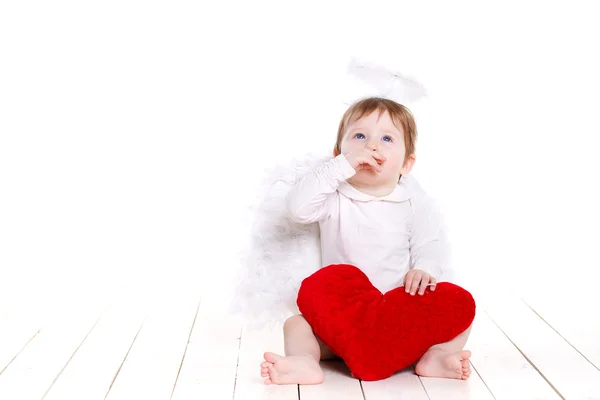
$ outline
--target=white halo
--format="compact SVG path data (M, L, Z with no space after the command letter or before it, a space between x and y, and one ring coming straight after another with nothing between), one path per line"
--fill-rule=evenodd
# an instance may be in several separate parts
M348 74L363 84L362 88L359 87L355 93L351 94L345 103L353 103L360 98L371 96L377 96L391 99L401 104L414 103L427 96L427 92L425 88L419 81L400 72L391 70L375 64L361 61L353 57L349 63L347 69Z

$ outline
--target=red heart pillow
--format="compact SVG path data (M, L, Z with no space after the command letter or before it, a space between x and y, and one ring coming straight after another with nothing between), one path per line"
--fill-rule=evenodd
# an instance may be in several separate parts
M446 282L438 283L434 292L428 290L422 295L411 296L400 287L383 294L373 286L365 274L355 266L344 264L326 266L302 281L297 302L300 311L312 327L315 333L330 349L344 360L355 377L366 381L383 379L416 362L432 345L449 341L463 332L471 325L475 315L475 303L471 294L459 286Z

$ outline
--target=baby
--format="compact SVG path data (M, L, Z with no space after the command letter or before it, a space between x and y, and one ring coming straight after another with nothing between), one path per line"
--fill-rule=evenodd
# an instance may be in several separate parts
M414 118L407 108L389 99L367 98L352 105L342 117L333 154L334 158L300 179L287 197L287 206L291 220L300 223L319 223L321 235L322 265L349 264L359 267L382 293L401 286L412 295L423 295L426 290L434 291L442 270L442 251L436 224L424 195L415 191L403 176L410 173L416 160L415 147L417 132ZM339 358L314 333L311 327L302 315L295 315L286 320L283 326L285 357L271 352L264 353L265 360L261 365L261 374L266 384L321 384L325 377L318 361ZM467 379L471 372L469 361L470 351L464 349L471 327L450 341L434 345L423 355L416 365L416 373L422 376Z

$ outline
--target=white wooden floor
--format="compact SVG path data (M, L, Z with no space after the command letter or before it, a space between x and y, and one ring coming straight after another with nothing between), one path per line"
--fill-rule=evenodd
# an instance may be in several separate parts
M325 384L312 386L265 386L260 375L259 363L265 350L282 352L283 340L281 331L263 332L246 331L232 318L224 318L204 307L199 294L163 295L157 292L149 298L124 291L96 301L76 301L71 308L40 318L26 312L16 313L4 307L0 313L0 400L37 399L51 400L136 399L235 399L369 399L424 399L600 399L600 324L597 312L581 313L597 294L565 295L551 293L525 297L487 291L483 294L474 294L479 305L476 320L467 348L473 351L472 362L474 372L468 381L420 378L411 370L401 372L388 379L375 382L362 382L351 378L341 362L323 363L326 374Z

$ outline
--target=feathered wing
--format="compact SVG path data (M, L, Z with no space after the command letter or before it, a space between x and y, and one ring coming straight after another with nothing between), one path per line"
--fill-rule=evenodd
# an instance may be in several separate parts
M251 228L249 247L240 254L240 267L236 282L236 287L230 311L241 315L246 321L247 327L258 328L281 323L288 317L299 313L296 303L297 295L302 280L318 270L321 266L320 236L318 223L302 225L290 220L287 213L285 200L287 195L302 176L333 158L309 154L293 161L288 167L277 167L269 173L263 185L265 193L254 212L254 218Z
M263 184L264 194L255 210L248 248L240 253L240 265L233 300L230 306L230 311L241 315L250 329L258 329L283 323L288 317L299 313L296 303L298 291L302 280L314 273L321 267L321 259L320 236L318 223L308 224L299 224L290 220L287 213L285 200L288 193L303 175L333 158L309 154L305 157L293 160L288 167L279 166L269 173ZM437 213L440 217L440 238L446 250L444 264L444 272L440 280L451 281L453 269L450 264L449 245L441 213ZM414 177L408 175L401 178L417 192L425 193Z

